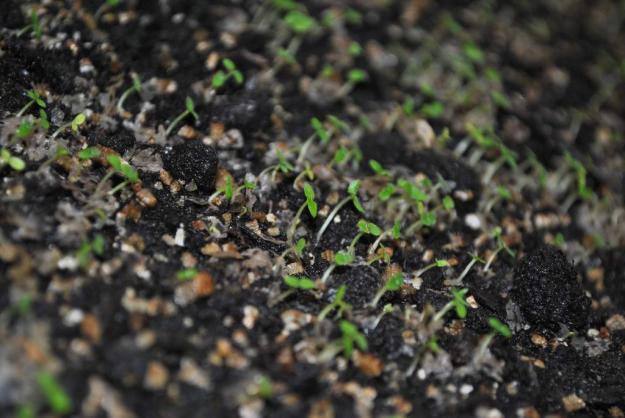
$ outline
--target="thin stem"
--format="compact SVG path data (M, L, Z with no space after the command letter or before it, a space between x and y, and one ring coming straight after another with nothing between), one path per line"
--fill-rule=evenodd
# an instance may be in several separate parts
M504 158L501 158L496 161L488 166L487 170L483 178L483 184L488 184L497 170L501 167L504 162Z
M116 107L119 114L122 114L126 112L123 106L128 97L136 90L133 86L128 89L123 93L118 102Z
M109 195L113 195L118 191L122 189L128 185L128 180L125 181L119 184L112 189L108 192Z
M35 102L36 101L32 100L26 104L16 115L16 117L20 117L29 109L30 109Z
M476 363L480 363L488 348L488 347L492 341L495 336L495 332L491 332L485 337L483 339L480 343L476 356L474 358L474 362Z
M371 307L375 308L379 302L382 297L383 297L387 290L386 286L384 286L380 289L379 289L374 298L371 302L370 305Z
M299 166L303 163L304 159L305 156L313 142L316 135L314 134L308 138L303 145L301 149L297 160L296 161L296 165Z
M300 207L297 212L287 232L287 244L292 245L293 238L295 234L297 226L300 222L300 218L304 210L307 206L307 202L304 202Z
M470 270L478 260L477 258L472 258L472 259L467 265L458 278L454 280L449 282L448 284L454 286L459 286L464 278L468 273Z
M18 31L16 35L17 39L18 38L20 37L27 32L32 29L33 25L31 24L28 25Z
M106 174L100 181L96 187L93 196L97 196L100 194L106 183L115 173L115 171L111 169Z
M326 269L321 279L321 282L325 284L336 267L337 266L336 264L332 264L331 266Z
M350 195L339 202L328 216L325 221L322 225L317 235L316 240L317 244L319 242L322 236L325 231L329 226L333 219L344 206L352 200L352 196Z
M61 126L53 133L51 138L54 139L61 133L67 129L67 128L71 127L72 123L73 122L69 122Z
M436 266L436 263L432 263L428 265L417 271L415 274L418 277Z
M387 312L383 309L381 313L377 316L373 324L371 329L374 330L375 330L380 323L382 319Z
M165 137L169 137L174 129L183 119L187 117L190 113L188 110L186 110L178 116L169 126L167 130L166 129Z
M436 322L442 320L445 315L450 311L453 309L454 305L453 301L449 301L439 312L437 312L431 321Z
M331 312L336 308L335 303L333 302L322 309L322 310L317 317L317 321L320 322Z
M268 307L272 307L278 304L287 298L294 293L295 293L295 289L291 288L292 289L287 290L279 295L278 295L276 299L273 300L268 303Z
M364 232L359 232L354 238L350 244L350 245L348 248L348 252L353 255L354 255L355 251L355 247L359 240L361 239L364 234Z
M499 246L499 248L491 255L487 261L486 265L484 267L483 272L486 273L489 269L491 265L495 259L498 253L504 248L503 246Z
M368 254L370 255L374 254L377 248L381 242L386 236L390 235L388 231L384 231L384 232L377 237L377 238L369 248L368 250Z

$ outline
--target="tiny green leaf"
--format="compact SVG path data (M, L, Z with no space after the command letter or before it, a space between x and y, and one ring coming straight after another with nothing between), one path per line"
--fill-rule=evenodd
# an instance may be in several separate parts
M378 198L383 202L388 200L395 193L396 189L395 185L391 183L388 183L378 194Z
M360 181L358 180L353 180L349 185L347 190L350 195L355 196L356 196L358 191L360 187Z
M392 235L393 239L397 239L396 240L400 238L400 221L398 220L396 220L392 228Z
M37 383L41 391L46 399L51 410L56 414L66 414L72 411L72 401L68 395L53 375L46 371L41 371L37 373L36 378Z
M386 285L387 290L392 291L397 291L402 286L404 282L404 278L402 273L401 272L397 272L390 278Z
M231 72L236 70L236 66L234 62L230 59L228 58L224 58L222 61L223 64L226 69Z
M19 157L11 156L8 162L9 166L16 171L21 171L25 169L26 165L24 161L20 158Z
M449 266L449 262L447 260L443 259L437 259L435 262L436 267L442 268L443 267Z
M104 253L105 243L104 237L100 234L96 234L91 244L91 246L94 254L95 254L99 256L103 256Z
M491 316L488 320L488 322L489 326L495 331L501 335L509 339L512 335L512 333L508 326L496 318L492 317Z
M452 197L450 196L445 196L442 201L443 206L446 210L450 210L454 208L455 207L455 203Z
M84 124L86 120L86 116L82 113L77 114L71 123L71 127L72 131L77 132L79 127Z
M222 87L225 83L227 79L226 75L223 71L219 70L213 75L212 82L212 87L216 89Z
M176 276L178 280L183 282L192 280L197 275L198 271L196 268L186 268L188 269L184 269L177 272Z
M335 255L334 259L334 263L338 266L346 266L352 263L354 259L354 257L351 253L344 251L338 251Z
M28 121L25 120L21 122L16 131L16 134L18 138L23 139L28 137L33 133L34 129L34 128L33 124Z
M352 83L356 84L365 81L367 78L367 74L364 70L360 69L353 69L348 72L348 80Z
M373 160L369 160L369 165L374 172L378 175L383 176L389 176L389 172L383 168L381 164L377 161L372 159Z
M298 34L304 34L311 30L316 24L316 20L304 13L296 10L292 10L284 17L284 21L290 28L292 30Z
M78 154L79 159L83 160L87 160L99 157L101 153L99 149L95 147L89 147L80 151Z

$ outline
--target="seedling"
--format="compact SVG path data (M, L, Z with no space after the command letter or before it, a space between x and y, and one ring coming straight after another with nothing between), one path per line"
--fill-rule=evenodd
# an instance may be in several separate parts
M369 165L370 167L376 174L377 175L381 177L390 177L390 173L385 169L383 167L378 161L371 159L373 160L369 160Z
M453 286L460 286L463 280L470 271L475 264L479 262L484 264L487 262L481 258L476 254L470 254L471 260L467 265L459 276L454 280L446 282L446 284Z
M565 156L565 161L574 171L576 176L577 186L577 194L581 199L586 201L590 199L593 195L592 189L588 188L587 183L587 171L583 164L578 160L572 157L570 153L566 151Z
M124 161L118 156L114 154L110 154L105 157L111 167L105 175L100 181L94 193L95 196L99 196L103 188L106 183L113 175L117 174L124 178L124 181L116 186L108 192L111 196L131 183L136 183L140 180L137 172L134 168Z
M502 234L502 228L498 226L493 229L491 235L494 239L495 237L498 247L491 255L488 259L482 271L485 273L487 272L497 256L502 250L505 250L511 257L515 257L515 252L509 248L503 239Z
M128 89L124 91L118 102L116 107L119 114L125 114L126 112L123 106L125 102L132 93L140 94L142 90L142 85L141 81L136 74L132 74L132 85Z
M60 146L58 146L55 151L55 154L45 161L39 166L38 171L40 171L54 162L60 158L70 155L70 153L68 149L64 147Z
M352 57L356 57L361 55L363 51L363 48L358 42L352 41L348 47L348 52Z
M333 262L325 271L321 278L321 282L325 284L336 267L347 266L351 264L354 260L354 256L352 253L345 251L339 251L335 254Z
M338 289L334 298L333 302L324 307L317 317L317 321L319 322L323 321L326 316L333 311L336 310L335 318L340 318L345 311L351 311L352 305L344 301L344 297L348 288L344 285L341 285Z
M284 283L290 288L279 295L273 300L269 303L270 307L274 306L290 296L299 290L304 291L308 291L316 288L315 282L307 277L301 277L290 275L288 275L283 278Z
M18 140L27 138L31 136L35 129L34 125L29 121L27 120L23 120L18 127L16 131L16 137Z
M195 106L193 101L190 97L186 97L185 102L185 110L176 118L171 123L166 131L165 136L169 137L179 123L189 116L192 116L196 122L199 120L199 117L195 110Z
M353 180L349 185L347 189L348 196L339 202L330 213L324 222L319 231L316 238L316 241L319 242L323 234L330 224L335 217L344 206L351 202L354 206L359 212L364 213L365 211L362 205L358 196L358 191L360 187L360 180Z
M441 259L437 259L437 260L430 264L422 268L415 273L415 276L418 277L422 276L424 273L434 268L443 268L449 266L449 264L447 260Z
M315 174L309 162L307 160L303 169L296 177L293 182L293 186L296 190L300 190L300 184L303 179L307 177L309 181L313 181L315 178Z
M0 167L6 164L12 169L16 171L23 171L26 166L25 162L20 158L13 155L11 153L7 148L0 148Z
M98 256L100 257L104 255L105 243L104 237L97 233L92 241L83 241L76 255L76 257L80 266L83 270L86 270L94 255Z
M18 39L24 34L30 31L35 38L40 41L43 33L40 22L37 12L33 9L30 15L31 19L31 23L25 27L20 30L17 34Z
M325 127L323 122L316 117L311 118L310 124L313 129L313 134L305 141L300 150L298 158L296 162L297 166L301 165L308 152L308 150L316 138L318 138L323 146L327 145L333 135L337 132L342 131L346 132L349 131L349 126L344 122L338 118L332 115L330 115L326 118L330 125L329 129Z
M271 179L273 183L279 171L283 173L287 174L295 170L294 166L289 162L284 154L280 150L276 148L275 152L278 159L278 163L274 165L268 167L259 173L257 177L259 179L264 175L271 172Z
M49 406L53 413L63 415L70 413L72 409L72 402L69 396L53 375L46 371L39 371L36 376L36 381L39 389L47 401Z
M314 28L317 24L314 18L303 12L296 10L292 10L284 17L284 21L291 30L296 34L301 35L305 34Z
M389 236L396 240L400 238L401 234L400 228L401 228L400 220L398 218L394 223L392 228L390 230L386 230L381 234L378 237L370 247L369 246L368 255L373 255L381 244L382 240Z
M256 392L259 397L263 399L268 399L272 398L274 394L274 390L273 383L269 377L265 375L261 375L256 378Z
M228 201L232 201L234 197L245 190L252 190L256 189L256 183L249 181L244 181L240 186L236 187L235 186L233 179L230 175L226 175L224 185L211 195L207 200L212 203L218 196L223 195Z
M356 85L364 82L368 79L368 75L364 70L360 69L353 69L348 72L347 76L347 80L341 87L338 91L337 96L339 97L343 97L347 95L354 89Z
M181 270L176 273L176 277L178 281L183 282L189 281L193 280L198 273L198 270L195 268L187 268L182 270Z
M386 314L390 314L394 310L394 306L392 304L388 303L389 304L385 304L382 310L382 311L376 318L372 324L371 327L372 330L375 330L380 323L383 318Z
M397 272L387 281L381 289L379 289L374 298L371 302L370 306L375 308L379 302L382 297L389 291L393 292L399 290L404 283L404 277L402 272Z
M309 183L305 183L304 188L305 202L301 205L296 214L287 232L287 242L292 243L296 230L298 224L305 209L308 209L309 214L314 218L316 218L318 209L318 205L315 201L315 195L314 190Z
M88 160L96 158L100 156L101 154L100 150L96 147L89 147L82 150L78 153L78 158L81 160Z
M454 298L449 302L438 312L434 315L433 320L435 322L441 320L447 313L453 309L455 310L456 314L459 318L463 319L467 316L467 311L466 307L469 306L465 300L466 295L470 289L464 288L459 290L452 289L451 292Z
M368 345L366 339L363 334L359 332L357 327L352 323L345 320L341 320L340 324L340 328L342 333L342 337L341 342L344 356L349 359L352 356L355 344L360 350L365 351L368 349Z
M494 317L490 317L488 320L488 324L492 330L487 336L483 338L477 351L474 362L479 363L485 354L488 347L491 343L495 336L499 334L505 338L512 338L512 333L509 327L498 319Z
M357 226L359 231L350 244L348 250L351 254L355 254L355 247L359 240L365 235L372 235L378 237L382 234L381 228L375 224L362 219L358 221Z
M444 113L445 109L444 105L441 102L435 101L431 103L426 104L421 107L420 111L425 117L433 119L437 119L441 117Z
M38 120L39 125L42 129L46 131L50 128L50 124L47 113L45 110L41 109L39 111L39 116L40 116Z
M27 111L35 104L42 109L48 108L45 102L41 97L38 91L31 89L26 92L27 97L31 99L16 115L16 117L21 117Z
M79 129L86 121L86 117L84 113L79 113L69 122L65 124L60 127L53 133L52 138L54 139L61 133L69 128L71 128L72 133L78 133Z
M222 64L226 71L218 70L214 75L212 79L212 86L214 89L218 89L224 86L227 81L232 78L238 86L239 85L243 84L244 80L243 74L238 70L235 63L231 59L225 58L222 60Z

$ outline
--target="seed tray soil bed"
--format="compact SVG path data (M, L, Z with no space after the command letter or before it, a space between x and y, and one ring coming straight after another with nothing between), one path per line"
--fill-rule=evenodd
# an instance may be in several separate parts
M362 0L346 2L141 0L4 1L0 9L0 417L460 417L625 417L625 5L611 1L427 1Z

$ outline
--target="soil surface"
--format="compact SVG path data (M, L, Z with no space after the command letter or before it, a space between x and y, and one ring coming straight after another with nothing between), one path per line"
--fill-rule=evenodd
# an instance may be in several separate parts
M478 1L379 0L329 1L59 0L37 1L2 0L0 20L0 417L460 417L625 417L625 3L606 0Z

